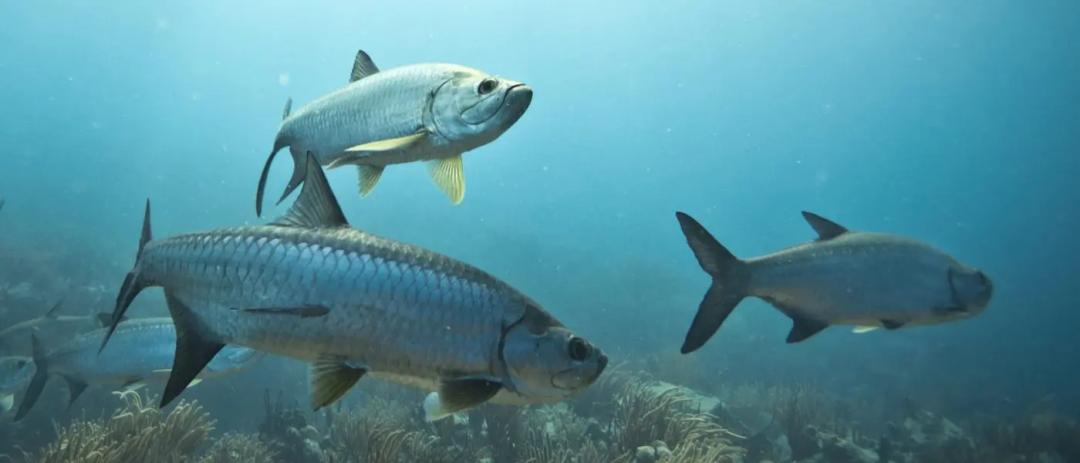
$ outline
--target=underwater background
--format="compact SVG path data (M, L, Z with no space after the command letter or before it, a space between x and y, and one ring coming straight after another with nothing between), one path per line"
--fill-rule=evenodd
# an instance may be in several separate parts
M40 315L62 297L68 314L107 312L134 257L144 198L152 198L157 236L259 222L252 209L256 181L289 96L299 105L346 84L355 51L363 47L383 69L420 62L459 63L528 83L536 93L526 116L497 140L464 156L468 199L450 207L419 165L391 166L375 192L361 200L352 168L327 173L354 227L462 259L515 285L613 359L603 381L568 405L520 410L486 406L469 416L488 425L424 424L408 413L423 397L418 391L366 380L332 412L308 412L306 365L272 357L235 376L206 382L183 393L215 420L214 431L185 455L204 455L223 446L223 433L285 461L538 461L981 461L1080 461L1080 364L1075 331L1080 188L1080 3L1066 1L528 2L90 2L0 2L0 102L0 139L6 140L0 172L0 318L5 326ZM815 237L798 212L812 210L855 230L890 232L921 239L984 271L995 281L995 296L986 312L970 321L859 335L837 326L801 344L783 343L791 321L762 301L746 300L702 350L683 357L677 350L710 280L693 258L673 216L676 209L692 214L738 257L761 255ZM17 461L67 457L43 450L72 421L106 420L145 399L91 389L67 412L63 382L53 381L32 414L18 424L0 416L0 452ZM725 430L631 438L618 416L647 421L624 407L633 400L670 400L664 385L678 385L677 420L689 396L720 399L695 416ZM413 432L435 451L427 456L367 453L363 439L334 435L335 423L375 418L363 407L381 407L395 429ZM134 303L129 316L166 316L162 292L153 289ZM495 421L541 422L542 435L524 432L490 440ZM568 422L599 429L575 445L549 443ZM286 182L291 163L281 161L271 171L271 193ZM350 455L334 454L334 439L355 444ZM267 425L287 414L296 424ZM714 450L686 448L708 440ZM159 384L137 394L160 395ZM265 215L280 215L291 199Z

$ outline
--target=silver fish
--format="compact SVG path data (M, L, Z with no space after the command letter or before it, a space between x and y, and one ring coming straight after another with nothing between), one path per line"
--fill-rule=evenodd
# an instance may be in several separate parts
M24 386L30 379L34 370L30 358L22 356L11 356L7 357L0 357L0 413L8 412L13 406L13 400L14 394ZM30 364L30 368L26 367Z
M49 375L58 375L66 380L70 392L69 407L90 384L124 388L135 387L148 382L159 382L166 379L173 361L176 342L176 330L170 318L147 318L122 322L113 334L114 342L110 349L98 351L99 341L109 329L103 328L80 335L57 348L47 351L36 336L31 336L34 347L33 361L23 367L34 371L15 418L19 420L28 413L36 402ZM214 377L237 371L248 366L262 355L251 349L240 347L229 347L210 363L202 377Z
M92 316L64 315L58 314L63 305L63 298L41 316L19 322L0 330L0 348L6 352L22 355L30 355L29 334L34 332L40 337L50 342L62 339L67 339L81 331L89 330L97 327L106 326L111 319L111 314L100 313Z
M608 361L600 349L574 334L527 297L487 273L456 260L416 247L367 234L348 225L318 163L311 158L304 162L308 173L301 194L285 216L268 225L234 228L151 240L148 204L136 262L120 290L114 315L121 317L134 297L145 287L163 286L170 311L180 333L176 361L162 398L162 405L174 399L224 344L236 344L312 362L312 406L317 409L338 399L366 373L439 392L430 394L424 404L430 420L489 401L514 404L554 402L575 394L594 382Z
M755 296L772 304L793 320L793 327L787 338L788 343L800 342L831 325L856 325L856 333L880 327L892 330L908 326L933 324L971 317L981 313L989 302L994 287L986 275L923 243L899 236L877 233L854 232L815 214L803 211L803 216L818 234L818 240L757 258L739 260L711 236L696 220L681 212L676 214L684 235L703 269L714 279L700 306L682 347L683 354L697 350L711 337L738 303L747 296Z
M380 71L362 49L356 56L349 84L341 89L326 95L290 114L291 100L287 103L282 123L259 180L255 209L260 216L267 177L274 158L281 149L289 148L294 161L293 173L279 203L303 182L305 173L303 163L307 152L312 153L320 164L332 168L355 164L359 170L360 193L365 196L375 187L386 165L428 160L430 174L442 191L457 205L464 197L464 182L461 154L495 140L522 116L531 102L532 90L523 83L496 77L478 70L454 64L416 64Z

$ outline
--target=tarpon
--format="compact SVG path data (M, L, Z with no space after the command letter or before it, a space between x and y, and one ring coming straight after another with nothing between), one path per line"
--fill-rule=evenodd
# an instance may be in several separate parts
M684 354L698 349L711 337L739 302L748 295L766 300L794 321L787 339L789 343L800 342L831 325L855 325L857 333L881 327L891 330L909 326L933 324L975 316L986 308L992 293L992 283L985 274L924 243L895 235L851 231L813 213L803 212L803 216L818 234L818 240L757 258L739 260L711 236L708 231L689 215L679 212L677 218L690 247L702 267L712 277L713 282L698 310L681 350Z
M122 322L113 333L113 344L99 353L98 347L109 328L103 328L80 335L53 350L47 350L36 336L32 336L33 362L23 367L34 371L15 417L17 421L29 412L37 400L49 375L58 375L66 380L69 391L69 407L90 384L121 388L138 387L145 383L164 381L168 376L173 361L177 340L176 331L170 318L147 318ZM233 372L248 366L263 355L254 350L235 346L223 350L207 367L202 377L213 377Z
M30 355L29 334L34 333L50 342L73 335L81 331L85 331L108 325L111 319L111 314L100 313L92 316L62 315L58 313L64 304L62 298L41 316L19 322L0 330L0 348L9 353L16 353L22 355Z
M492 400L498 403L520 404L558 401L584 389L598 377L608 361L602 351L569 330L528 297L494 277L467 264L418 247L370 235L348 225L318 163L311 157L301 164L308 170L301 194L286 215L268 225L232 228L151 240L149 202L135 264L121 287L114 316L122 316L135 296L144 288L161 285L179 334L176 361L161 401L167 405L225 344L236 344L312 362L312 406L317 409L338 399L366 373L439 392L430 394L424 404L430 420Z
M453 64L416 64L380 71L362 49L355 58L349 84L290 113L291 101L286 104L282 123L259 180L255 209L260 216L267 177L273 160L280 150L288 147L294 160L293 173L279 203L303 182L305 173L303 162L307 153L312 153L320 164L333 168L345 165L358 166L360 193L365 196L373 189L387 165L428 160L429 172L440 189L457 205L463 198L465 190L461 154L495 140L521 117L531 102L532 90L523 83L497 77L475 69Z

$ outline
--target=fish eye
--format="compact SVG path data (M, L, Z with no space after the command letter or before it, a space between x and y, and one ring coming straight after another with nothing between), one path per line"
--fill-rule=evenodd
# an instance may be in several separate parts
M573 337L568 341L568 354L572 360L579 361L585 360L588 356L590 348L587 342L581 338Z
M484 95L490 93L495 90L498 85L498 81L493 78L485 78L478 84L477 91L480 95Z
M24 367L27 363L27 361L23 360L18 360L16 364L18 368L20 368Z

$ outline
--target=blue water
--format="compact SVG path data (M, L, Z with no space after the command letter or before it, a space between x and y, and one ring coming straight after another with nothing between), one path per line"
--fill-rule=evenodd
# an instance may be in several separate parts
M411 2L186 2L172 5L143 2L5 2L0 5L0 138L6 145L0 159L0 241L6 250L50 256L67 271L32 281L42 306L72 290L98 309L106 311L135 253L144 198L152 198L157 236L258 222L253 209L255 184L289 97L299 106L346 83L355 50L364 48L382 69L419 62L455 62L528 83L536 94L526 115L500 139L465 155L466 200L452 208L418 165L391 166L372 195L361 200L352 168L330 172L330 179L353 226L460 258L511 282L619 360L676 351L709 281L687 248L673 214L688 211L738 256L756 256L814 237L798 211L811 210L853 229L916 236L985 271L996 283L990 309L975 319L933 327L860 335L838 326L800 345L784 344L790 320L760 301L746 301L692 361L702 378L750 382L812 382L838 394L870 388L888 402L913 398L958 413L1004 403L1016 409L1051 395L1058 410L1080 415L1080 362L1076 341L1077 246L1080 158L1080 2L934 1L898 2ZM160 291L139 298L131 313L163 314ZM270 176L271 196L286 182L292 163L280 157ZM3 274L20 275L13 256Z

